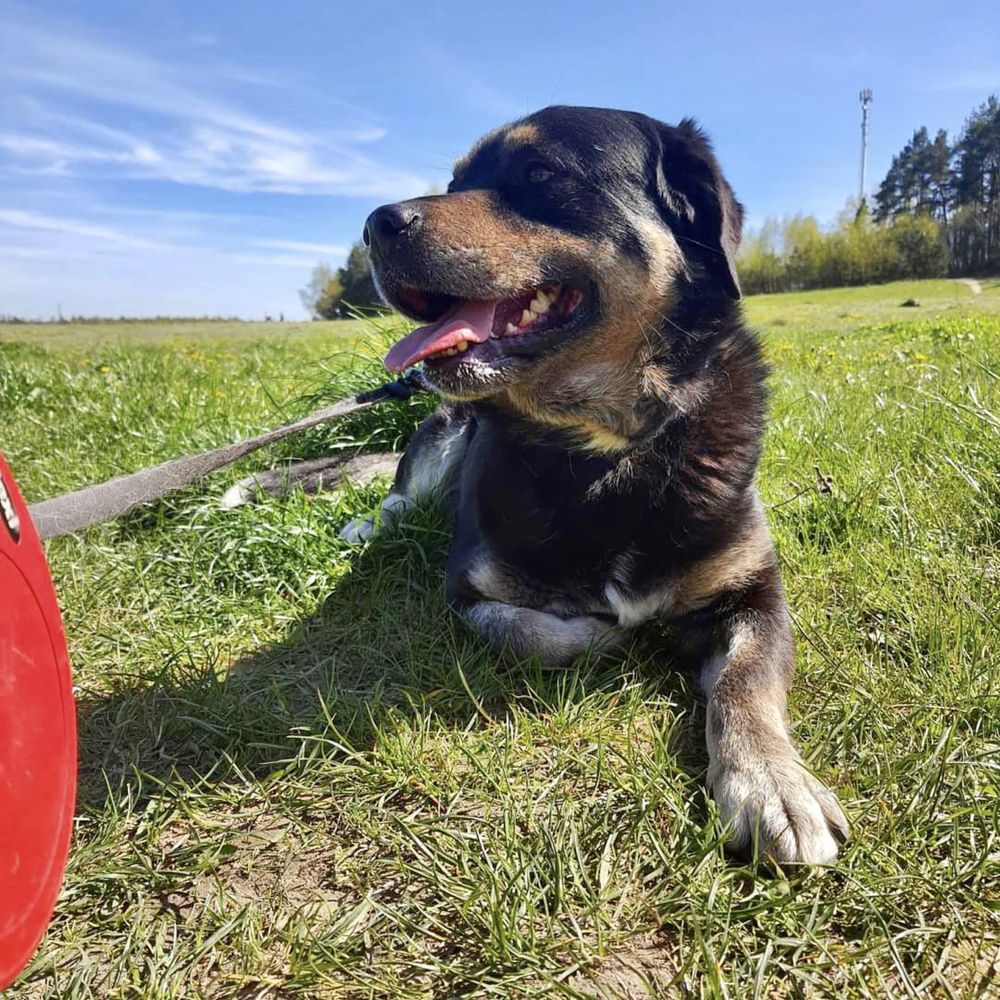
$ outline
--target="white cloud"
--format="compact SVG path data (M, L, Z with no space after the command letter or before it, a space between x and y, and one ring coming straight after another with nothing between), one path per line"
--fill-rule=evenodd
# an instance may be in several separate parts
M254 245L259 247L283 250L297 251L305 253L325 254L331 256L346 257L350 248L343 246L319 243L285 240L268 240L255 240Z
M427 180L384 163L366 150L385 136L385 130L363 120L338 129L298 127L249 113L223 95L234 72L231 67L217 74L204 70L204 59L190 65L171 63L66 29L0 22L0 83L18 93L22 110L30 106L31 114L15 115L12 129L9 110L0 146L20 170L87 177L166 181L238 192L266 192L400 198L427 190ZM130 131L113 128L95 118L130 111Z
M132 236L108 227L70 218L54 217L34 212L14 209L8 210L0 209L0 225L6 225L17 229L38 230L49 233L54 233L110 242L122 246L153 248L159 246L148 240Z
M39 172L47 174L65 175L72 172L74 166L100 164L133 165L137 168L155 168L161 161L160 154L147 143L136 141L116 149L110 148L103 149L68 143L52 139L18 134L0 133L0 148L11 153L16 157L23 173L26 165L35 164Z

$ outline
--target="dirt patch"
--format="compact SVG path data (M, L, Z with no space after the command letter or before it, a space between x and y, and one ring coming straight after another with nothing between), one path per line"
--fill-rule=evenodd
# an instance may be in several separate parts
M311 918L335 916L354 894L351 889L336 884L335 863L336 850L327 845L322 847L303 845L292 822L286 817L264 815L255 818L227 837L227 847L232 853L213 871L177 887L163 901L185 922L194 911L207 906L219 911L245 907L290 917L297 911L306 911ZM168 831L161 838L161 847L169 851L183 847L188 833Z
M649 998L667 998L686 995L680 984L673 984L680 970L675 948L662 937L645 935L631 940L624 949L606 957L595 968L577 974L566 982L579 995L607 1000L645 1000Z
M980 282L974 279L968 278L959 278L953 279L956 283L960 283L968 287L974 295L978 295L982 293L982 288Z
M945 972L946 976L959 994L966 996L987 997L1000 985L1000 946L995 939L980 942L964 941L956 943L949 954Z

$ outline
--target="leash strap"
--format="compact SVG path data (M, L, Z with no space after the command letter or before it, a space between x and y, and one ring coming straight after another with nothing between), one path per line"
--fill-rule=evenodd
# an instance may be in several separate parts
M192 483L254 451L319 424L336 420L388 400L404 400L427 387L418 371L412 370L401 378L375 389L362 392L316 411L300 419L257 436L212 450L171 460L159 465L29 505L28 510L41 539L50 539L116 518L141 505L155 500Z

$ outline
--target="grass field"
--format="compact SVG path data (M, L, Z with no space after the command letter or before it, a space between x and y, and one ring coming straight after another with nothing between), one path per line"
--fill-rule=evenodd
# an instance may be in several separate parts
M1000 991L999 662L995 618L1000 602L1000 282L985 282L981 296L950 282L772 296L747 302L774 364L772 416L761 477L799 636L800 668L790 710L809 764L839 791L855 835L836 869L766 879L722 856L720 825L702 789L704 707L661 649L639 642L623 660L584 662L567 671L503 667L445 611L441 583L448 538L440 515L430 508L361 550L340 542L338 527L377 504L385 484L309 499L300 494L224 513L216 500L235 475L284 459L402 441L429 404L421 399L310 433L138 514L49 544L78 683L81 775L74 848L54 921L33 964L8 997L443 997L476 996L979 997ZM377 375L378 336L350 324L0 327L0 443L30 500L260 430Z

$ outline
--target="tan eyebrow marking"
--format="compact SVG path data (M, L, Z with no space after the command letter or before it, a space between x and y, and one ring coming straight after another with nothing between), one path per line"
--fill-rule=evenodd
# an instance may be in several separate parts
M522 123L513 127L507 131L504 137L508 146L514 147L527 145L540 139L540 134L538 128L534 124L526 123Z

